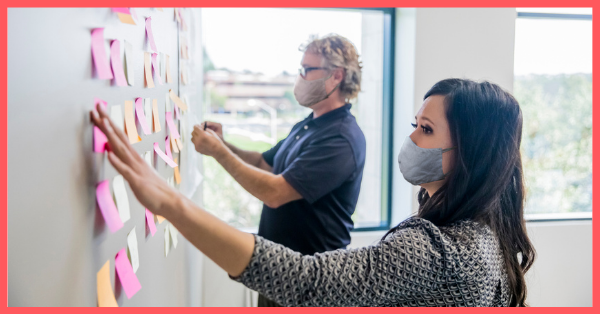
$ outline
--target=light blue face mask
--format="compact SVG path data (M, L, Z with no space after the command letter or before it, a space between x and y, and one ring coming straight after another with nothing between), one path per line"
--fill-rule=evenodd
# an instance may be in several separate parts
M409 136L405 140L398 156L398 161L401 173L402 173L406 181L414 185L419 185L444 179L447 174L443 174L442 158L442 154L455 148L455 147L444 149L439 148L429 149L418 147Z

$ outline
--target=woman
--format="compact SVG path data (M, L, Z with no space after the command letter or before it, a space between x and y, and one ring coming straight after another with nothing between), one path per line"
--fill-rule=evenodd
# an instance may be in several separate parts
M166 184L159 176L129 145L125 134L113 126L102 107L91 113L93 122L107 135L111 149L109 160L128 182L139 201L153 213L164 216L194 245L228 273L231 277L282 305L293 306L525 306L526 294L525 273L532 265L535 253L526 233L523 215L524 188L520 150L522 115L517 100L496 85L457 79L448 79L436 83L425 95L423 104L415 118L415 130L405 142L398 156L402 174L411 184L420 185L418 213L391 229L377 245L357 249L339 250L305 256L255 235L242 232L228 225L197 206ZM214 140L205 145L219 145L220 138L209 128ZM194 133L203 132L201 126L195 126Z

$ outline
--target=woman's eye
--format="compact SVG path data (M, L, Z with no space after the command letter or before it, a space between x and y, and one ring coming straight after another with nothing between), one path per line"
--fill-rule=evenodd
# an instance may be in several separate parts
M422 129L425 134L430 134L432 132L431 129L425 126L421 126Z
M413 123L411 123L411 126L416 129L417 128L417 124Z

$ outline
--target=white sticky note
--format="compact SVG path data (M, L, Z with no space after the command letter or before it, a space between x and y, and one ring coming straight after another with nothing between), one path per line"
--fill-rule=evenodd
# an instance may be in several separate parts
M171 224L169 224L168 227L169 227L170 235L171 240L173 243L174 248L176 248L178 243L178 237L177 239L178 230Z
M174 176L170 176L172 177L167 178L167 181L168 185L174 188L175 188L174 180Z
M134 272L135 273L139 267L139 257L137 243L136 228L135 230L135 226L129 233L127 237L127 253Z
M169 228L165 228L164 240L165 250L165 257L167 257L169 252L170 246L170 242L169 244L170 238L170 233Z
M164 77L165 77L166 69L165 54L161 52L160 55L160 74L161 78Z
M125 187L124 180L123 176L117 175L113 180L113 190L120 218L123 223L130 219L130 211L128 199Z
M168 93L166 93L166 99L165 108L165 112L172 112L173 108L170 99L170 94Z
M152 125L153 121L152 116L152 99L150 98L145 98L144 101L144 115L145 115L148 127L148 128L152 133Z
M125 40L124 42L125 44L125 52L126 66L127 80L129 85L132 86L134 85L134 68L133 66L134 62L133 60L134 56L132 52L132 47L130 43Z
M122 110L120 105L112 105L111 108L110 117L112 121L120 130L124 131L124 119Z
M153 166L152 161L152 151L147 151L143 153L142 156L147 163L152 167Z

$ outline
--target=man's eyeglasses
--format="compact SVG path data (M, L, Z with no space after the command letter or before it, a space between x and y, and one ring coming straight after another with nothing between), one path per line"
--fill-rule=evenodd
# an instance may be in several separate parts
M306 76L310 71L317 70L321 70L319 69L326 70L330 68L324 67L307 67L305 68L303 67L299 69L299 73L302 77L306 77Z

